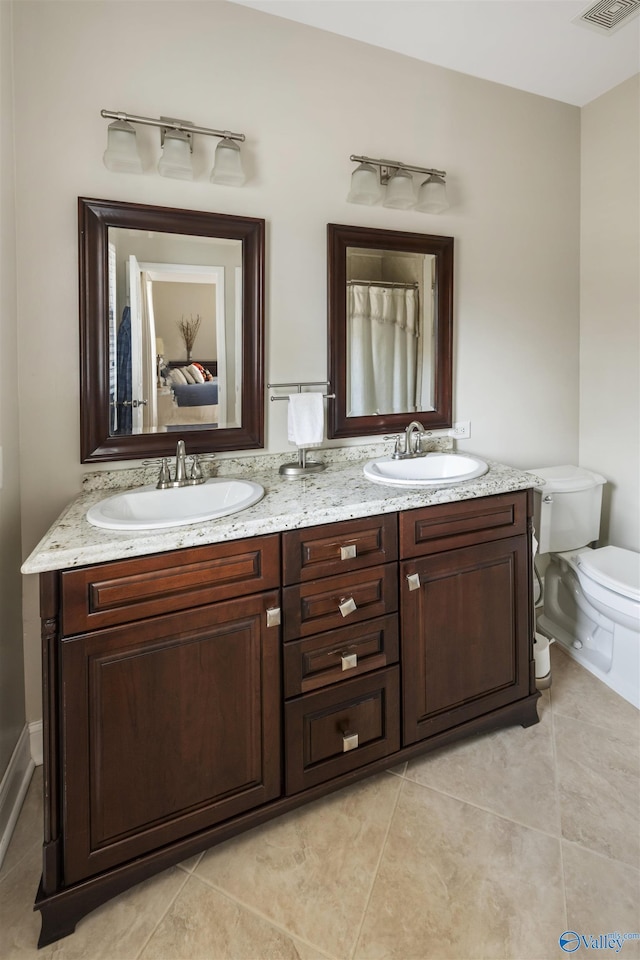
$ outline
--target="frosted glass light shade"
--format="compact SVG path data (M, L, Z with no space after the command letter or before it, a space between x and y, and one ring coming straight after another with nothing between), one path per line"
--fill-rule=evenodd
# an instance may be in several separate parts
M193 174L189 140L186 133L176 130L169 130L165 135L162 155L158 164L158 171L162 176L185 180L193 180Z
M216 148L214 165L210 179L213 183L232 186L242 186L246 179L242 166L240 147L235 141L228 138L222 138Z
M399 209L408 209L414 206L415 200L413 185L413 179L411 173L405 170L399 169L389 180L387 184L386 196L382 206Z
M373 205L381 198L382 192L379 182L377 169L373 165L362 162L353 172L351 178L351 188L347 198L347 202L369 205Z
M110 171L139 174L143 173L142 164L137 149L135 128L129 122L122 120L117 120L108 126L108 145L103 157L104 164Z
M422 212L436 214L443 212L448 209L449 206L446 195L446 185L444 179L436 175L431 175L420 187L418 193L418 201L416 205L416 210Z

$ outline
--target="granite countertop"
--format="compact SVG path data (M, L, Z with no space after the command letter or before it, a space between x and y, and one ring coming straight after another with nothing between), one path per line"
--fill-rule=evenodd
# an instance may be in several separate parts
M364 459L360 458L328 463L325 471L300 479L280 477L273 456L257 456L246 461L216 461L216 475L249 476L265 488L265 496L261 501L240 513L203 523L155 530L124 532L96 528L87 522L85 514L89 506L118 491L94 481L93 488L77 497L60 516L22 566L22 573L32 574L231 540L432 505L458 501L529 488L539 482L535 475L489 460L489 471L482 477L453 486L417 489L392 487L369 482L363 474ZM132 488L149 481L139 471ZM355 447L351 457L359 456Z

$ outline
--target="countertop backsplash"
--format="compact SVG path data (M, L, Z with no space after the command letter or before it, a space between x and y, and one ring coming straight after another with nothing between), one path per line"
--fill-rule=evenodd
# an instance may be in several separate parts
M373 483L364 476L363 467L367 460L390 453L386 444L340 448L340 456L325 457L328 465L325 471L294 479L280 476L277 468L287 459L285 454L223 459L211 461L217 476L249 476L264 486L265 496L259 502L239 513L200 523L139 531L115 531L94 527L86 519L86 510L112 490L141 486L149 478L145 471L152 470L151 483L157 475L157 466L92 474L92 482L62 513L23 565L22 572L28 574L69 568L297 529L328 523L471 499L531 488L539 481L534 475L488 460L489 471L479 478L450 486L431 486L427 488L402 488ZM115 475L126 481L117 486L104 481Z
M252 478L266 472L277 471L282 464L297 461L297 448L292 446L289 451L271 454L259 453L234 456L198 455L204 477L241 477ZM130 468L102 470L85 474L82 483L82 493L133 488L157 482L162 457ZM394 447L393 441L381 441L370 444L338 447L314 448L308 452L309 459L322 461L328 465L368 460L392 454ZM454 442L451 437L433 436L426 446L427 452L454 450ZM167 458L172 469L172 458Z

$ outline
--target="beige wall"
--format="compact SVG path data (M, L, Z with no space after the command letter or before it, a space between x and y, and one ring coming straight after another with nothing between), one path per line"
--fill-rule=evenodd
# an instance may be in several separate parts
M581 228L580 409L580 464L602 473L610 481L605 489L602 541L636 550L640 549L640 129L640 76L635 76L582 109Z
M135 201L260 217L267 220L267 303L266 380L279 381L326 378L326 223L333 222L455 236L455 418L472 420L472 436L464 448L523 467L574 461L578 454L579 110L224 2L34 2L15 5L19 321L24 551L28 552L78 489L85 468L79 463L77 247L76 200L78 196ZM181 116L200 124L246 132L247 185L239 190L210 184L204 169L212 163L214 144L200 137L197 158L200 179L192 182L110 173L102 165L107 123L99 117L101 107L152 116ZM448 170L451 210L440 217L346 204L353 152L399 158ZM28 578L25 611L28 715L40 716L35 578ZM268 450L287 450L285 407L266 403ZM144 143L154 143L158 131L145 130Z
M2 136L0 140L0 207L2 214L0 225L0 376L0 446L2 450L2 483L0 489L0 777L1 781L25 723L25 710L23 676L23 650L21 612L21 580L19 568L21 562L19 465L20 457L18 412L17 407L18 383L16 305L14 180L11 24L12 6L0 2L0 110L2 118ZM0 821L0 838L6 824Z

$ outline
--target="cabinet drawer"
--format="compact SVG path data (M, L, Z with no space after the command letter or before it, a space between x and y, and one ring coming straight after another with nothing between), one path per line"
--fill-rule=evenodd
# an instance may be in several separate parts
M285 706L286 745L286 792L290 795L391 754L399 750L399 667L392 667L327 690L319 691L289 702Z
M396 611L398 601L397 564L389 564L284 588L283 593L284 626L283 635L285 640L294 640L379 616Z
M368 566L395 561L397 557L397 514L389 514L287 532L283 536L283 581L285 585L355 570Z
M467 501L462 501L405 511L400 514L400 554L403 559L436 553L484 542L506 538L527 532L527 490L513 493L496 495Z
M383 617L286 644L284 648L284 683L285 697L290 698L396 663L398 659L398 620L395 614Z
M188 549L129 560L112 562L63 572L61 578L63 636L115 625L259 592L279 587L279 535L266 536Z

